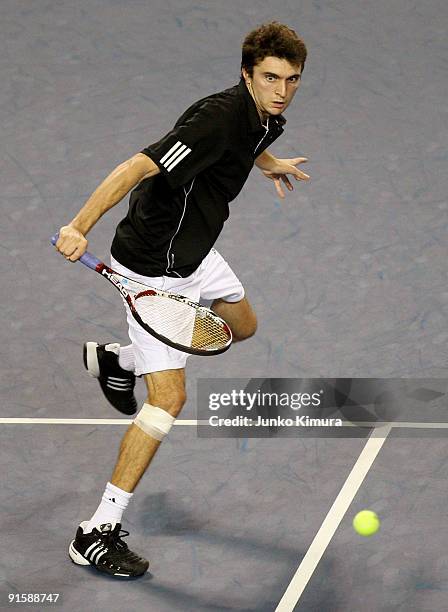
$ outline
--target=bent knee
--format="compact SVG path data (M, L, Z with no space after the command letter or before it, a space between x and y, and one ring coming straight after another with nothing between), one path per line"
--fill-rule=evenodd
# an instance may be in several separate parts
M180 389L166 393L160 392L154 394L147 398L147 402L159 407L171 414L173 416L177 416L183 407L186 401L186 395L185 390Z

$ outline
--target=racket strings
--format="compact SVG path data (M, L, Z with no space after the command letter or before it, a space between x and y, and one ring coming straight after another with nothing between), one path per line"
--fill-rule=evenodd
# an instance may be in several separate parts
M223 326L217 322L214 318L208 314L205 316L196 316L195 321L192 338L192 348L217 348L221 346L225 346L228 342L229 338L229 334Z
M224 326L220 319L204 309L183 301L165 295L154 294L150 295L137 295L134 302L135 308L143 322L153 329L156 333L177 344L195 349L210 350L226 346L230 338L227 326Z

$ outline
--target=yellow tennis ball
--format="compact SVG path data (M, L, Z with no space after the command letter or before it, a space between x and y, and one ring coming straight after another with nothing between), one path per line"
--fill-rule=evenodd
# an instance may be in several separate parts
M358 534L367 537L372 535L376 533L380 526L380 522L379 518L376 513L370 510L362 510L356 514L353 520L353 527Z

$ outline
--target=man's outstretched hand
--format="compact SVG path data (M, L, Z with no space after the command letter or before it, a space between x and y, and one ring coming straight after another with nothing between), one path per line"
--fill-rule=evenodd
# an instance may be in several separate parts
M310 176L300 170L297 166L308 161L307 158L301 157L286 159L277 159L268 170L261 169L262 173L268 178L274 181L276 190L279 197L284 198L285 194L283 190L282 181L290 192L293 190L293 186L287 175L291 175L297 180L307 181L310 180Z

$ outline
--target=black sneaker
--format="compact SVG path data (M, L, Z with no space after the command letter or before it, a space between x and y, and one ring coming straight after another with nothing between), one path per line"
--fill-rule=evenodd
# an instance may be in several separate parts
M102 390L108 401L118 410L127 415L131 415L135 413L137 409L137 402L133 392L136 378L133 372L121 368L118 361L118 355L120 346L118 343L99 345L95 342L88 342L84 344L83 357L85 367L91 376L98 378Z
M117 523L113 528L111 523L104 524L85 535L83 529L87 526L88 520L79 525L76 536L69 546L69 556L74 563L81 565L93 565L98 571L119 577L137 577L145 574L149 566L149 562L128 549L127 544L122 541L122 536L127 537L130 533L121 529L121 524Z

